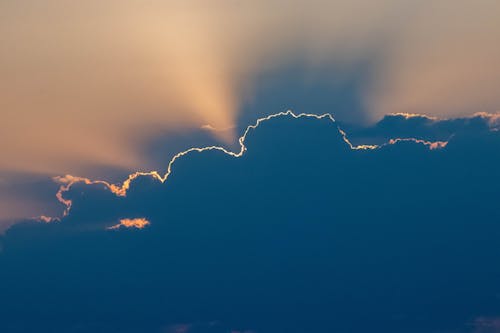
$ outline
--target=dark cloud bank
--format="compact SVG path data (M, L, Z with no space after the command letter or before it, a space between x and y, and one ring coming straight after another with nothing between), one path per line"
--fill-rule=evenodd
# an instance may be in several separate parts
M246 137L247 152L239 159L218 151L194 152L177 160L167 181L163 184L147 176L134 179L126 197L117 197L101 185L75 184L64 196L74 202L69 215L57 223L22 223L10 228L3 237L0 258L0 332L282 332L500 332L500 166L500 133L493 117L482 115L470 118L440 121L394 114L369 129L352 129L353 137L378 140L409 136L427 140L451 140L443 149L429 149L429 145L412 141L401 141L372 150L351 150L333 122L326 119L280 117L265 122ZM105 230L124 218L146 218L151 224L143 229L124 228Z

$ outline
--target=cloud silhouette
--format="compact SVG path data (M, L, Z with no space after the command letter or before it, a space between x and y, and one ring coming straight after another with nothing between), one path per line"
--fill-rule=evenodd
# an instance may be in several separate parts
M345 125L346 129L349 133L350 140L354 142L360 142L381 143L392 139L401 138L412 138L429 141L447 141L453 136L465 136L469 134L499 130L500 128L500 114L477 113L469 117L441 119L424 115L414 114L399 113L387 115L373 125L366 127Z
M54 331L59 332L158 332L181 329L205 332L249 331L260 332L470 332L480 328L478 318L495 318L499 315L500 235L500 180L496 175L500 165L500 133L492 128L453 135L445 145L419 138L371 146L356 146L329 116L283 114L268 118L249 128L242 140L241 150L233 153L214 146L181 154L170 164L167 173L137 174L121 185L67 177L58 179L62 184L61 198L71 203L64 218L51 223L28 222L15 225L3 237L0 258L0 313L4 314L0 327L2 332ZM146 228L111 228L125 219L143 218L151 224Z

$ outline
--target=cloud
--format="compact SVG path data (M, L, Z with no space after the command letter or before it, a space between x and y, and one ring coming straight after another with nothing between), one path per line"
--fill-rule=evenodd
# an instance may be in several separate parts
M470 133L479 133L499 129L498 114L477 113L469 117L444 119L423 115L398 113L386 116L374 125L364 126L340 123L340 127L346 128L346 131L339 129L344 141L353 149L377 149L386 145L407 141L413 141L427 146L432 149L445 147L450 138L457 136L461 137ZM47 180L47 176L20 175L15 177L8 175L10 181L4 180L0 185L0 193L3 194L5 209L2 208L4 224L5 229L18 219L38 215L51 215L56 221L59 208L51 199L55 186ZM167 164L167 174L162 175L161 171L143 172L136 172L129 175L123 183L100 180L93 180L89 178L69 175L53 177L56 182L61 185L57 198L68 210L72 204L61 196L75 183L98 184L107 188L113 193L120 196L125 196L130 184L135 178L148 175L163 182L170 172L170 166L177 158L195 151L217 149L234 156L241 156L245 150L244 146L245 136L256 127L251 126L245 130L238 144L230 148L216 145L215 140L209 147L191 149L187 147L197 142L209 141L205 131L199 132L190 132L196 140L190 140L186 137L176 137L177 145L172 145L162 154L162 158L155 162L160 171ZM312 114L296 114L291 111L286 111L271 116L261 118L257 124L270 118L290 116L294 117L327 118L334 122L333 116L327 114L320 116ZM31 208L32 213L26 216L26 211ZM174 153L175 146L180 149ZM173 138L169 137L164 139L168 141ZM111 169L110 174L117 173ZM159 150L161 145L153 149ZM32 196L38 192L39 195ZM119 180L115 175L114 179Z
M470 117L449 119L440 119L423 115L399 113L385 116L382 120L370 127L359 127L355 126L351 128L353 135L349 135L337 125L337 130L345 144L352 150L369 150L382 149L389 145L396 145L402 143L419 144L427 147L431 150L446 148L448 140L456 136L461 137L469 133L486 133L497 130L498 114L477 113ZM245 143L247 136L264 122L283 117L291 117L292 119L309 118L321 120L326 119L336 125L336 121L331 114L318 115L312 114L297 114L291 111L274 114L258 119L254 125L248 126L239 140L239 150L232 151L220 146L210 146L198 148L189 148L174 155L168 164L166 173L162 175L157 171L131 173L121 184L114 184L101 180L92 180L87 178L68 175L54 178L56 182L62 185L56 195L57 199L66 207L62 217L67 215L71 209L72 201L64 198L64 193L69 191L74 184L81 183L88 185L100 184L116 195L124 197L135 179L141 177L150 177L162 183L166 181L172 171L172 167L176 160L192 153L201 153L207 151L220 151L230 156L238 158L243 156L247 149ZM352 141L366 140L370 142L378 142L382 137L382 143L376 144L353 144Z
M296 114L290 111L274 114L258 119L255 124L247 127L242 136L238 139L239 145L239 151L234 152L221 146L193 147L180 152L174 155L168 164L166 173L162 176L158 171L142 172L135 172L129 175L126 180L119 184L114 184L101 180L92 180L87 178L68 175L61 177L55 177L54 180L61 185L56 195L57 200L66 207L62 217L67 216L72 206L72 201L64 197L65 192L70 191L72 186L79 183L87 185L102 185L110 192L121 197L125 197L135 179L142 177L149 177L162 183L167 180L172 171L172 167L177 160L193 153L202 153L208 151L220 151L232 157L239 158L243 156L247 149L245 142L248 134L256 129L263 123L275 119L273 118L289 117L293 119L308 118L320 120L327 120L335 124L336 122L332 115L328 114L319 115L311 114ZM369 145L365 144L353 145L344 131L337 127L337 130L344 143L352 150L369 150L380 149L387 145L394 145L403 142L410 142L424 145L431 149L439 149L443 148L447 145L448 141L427 141L422 139L410 138L401 138L391 139L387 142L379 145ZM404 119L409 119L406 115Z
M348 124L343 124L349 133L349 137L352 142L359 142L375 144L380 144L389 140L406 139L413 139L429 141L433 142L438 141L446 141L455 136L466 136L475 133L494 131L498 130L499 126L498 120L500 114L481 113L477 113L467 117L442 119L425 115L400 113L385 115L382 119L373 125L363 126Z
M494 318L488 317L479 317L474 320L474 333L493 333L500 332L500 319L498 318L492 317Z
M123 227L126 228L133 228L142 229L148 226L150 223L147 219L143 218L134 218L132 219L126 218L120 220L120 223L113 226L106 228L109 230L119 229Z
M54 223L27 221L10 228L2 238L3 251L0 257L0 310L6 319L0 323L1 332L28 331L44 328L61 331L80 328L84 331L129 332L160 331L184 323L223 323L212 328L199 324L200 333L250 329L256 332L299 332L366 331L400 332L471 331L470 323L488 313L498 313L498 283L500 252L498 246L500 216L497 207L500 185L495 175L500 164L499 131L479 130L465 136L455 135L442 149L433 149L417 140L398 141L371 149L352 149L347 136L329 116L281 114L262 121L249 129L240 151L229 154L222 149L195 150L179 156L170 166L168 176L138 175L125 186L60 178L63 186L71 185L60 194L72 203L67 215ZM142 230L127 227L113 233L105 229L132 217L142 217L151 223Z
M248 330L237 330L231 329L222 323L215 321L211 322L203 323L179 324L171 325L166 328L163 332L168 333L221 333L225 332L236 333L255 333L254 331Z

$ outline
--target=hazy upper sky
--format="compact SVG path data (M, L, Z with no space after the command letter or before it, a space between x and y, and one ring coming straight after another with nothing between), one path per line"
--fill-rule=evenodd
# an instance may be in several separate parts
M257 76L297 60L308 69L334 68L347 74L361 64L369 63L370 69L362 85L362 104L372 120L392 112L416 112L443 116L460 115L500 109L500 2L496 0L458 0L424 1L420 0L254 1L135 1L4 0L0 2L0 109L2 120L0 135L0 172L22 172L48 174L81 173L89 166L99 165L129 169L143 169L141 148L144 142L165 131L199 127L206 124L225 129L235 126L242 103L252 98ZM225 130L219 139L229 142L236 134ZM336 110L307 110L319 113Z
M260 1L246 2L224 1L87 1L83 2L59 1L7 0L0 3L1 59L0 100L3 120L0 169L59 172L82 161L136 167L141 166L135 149L140 139L166 127L195 126L207 123L217 127L234 126L240 102L252 90L252 77L294 57L303 57L313 66L345 65L346 71L358 61L372 58L376 72L366 85L366 109L375 116L394 111L424 112L445 115L495 110L500 106L500 3L496 1L407 1L393 0L363 1Z

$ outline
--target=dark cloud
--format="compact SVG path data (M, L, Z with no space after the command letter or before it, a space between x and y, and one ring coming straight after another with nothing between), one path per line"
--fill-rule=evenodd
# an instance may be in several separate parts
M487 132L500 129L500 114L478 113L470 117L443 119L436 118L423 115L399 113L384 116L381 120L372 126L364 127L357 125L342 124L349 133L350 140L354 142L371 143L375 143L379 144L395 138L413 138L431 141L447 141L453 136L457 136L473 135L483 132Z
M45 223L26 222L12 227L3 238L3 251L0 256L1 332L175 332L184 329L188 332L339 332L472 332L491 328L500 312L500 245L500 212L497 205L500 195L500 179L496 176L500 166L500 132L487 129L453 135L446 146L432 149L429 143L413 140L396 141L375 149L352 149L331 119L278 117L263 122L246 136L246 152L237 158L219 150L194 151L178 158L172 165L172 172L164 183L151 176L138 176L131 181L126 195L115 195L105 183L86 184L78 181L62 194L72 202L70 213L59 222ZM142 228L110 228L121 220L150 222Z
M500 318L496 317L490 318L492 317L479 317L474 321L473 325L475 329L474 332L477 333L495 333L500 332Z

